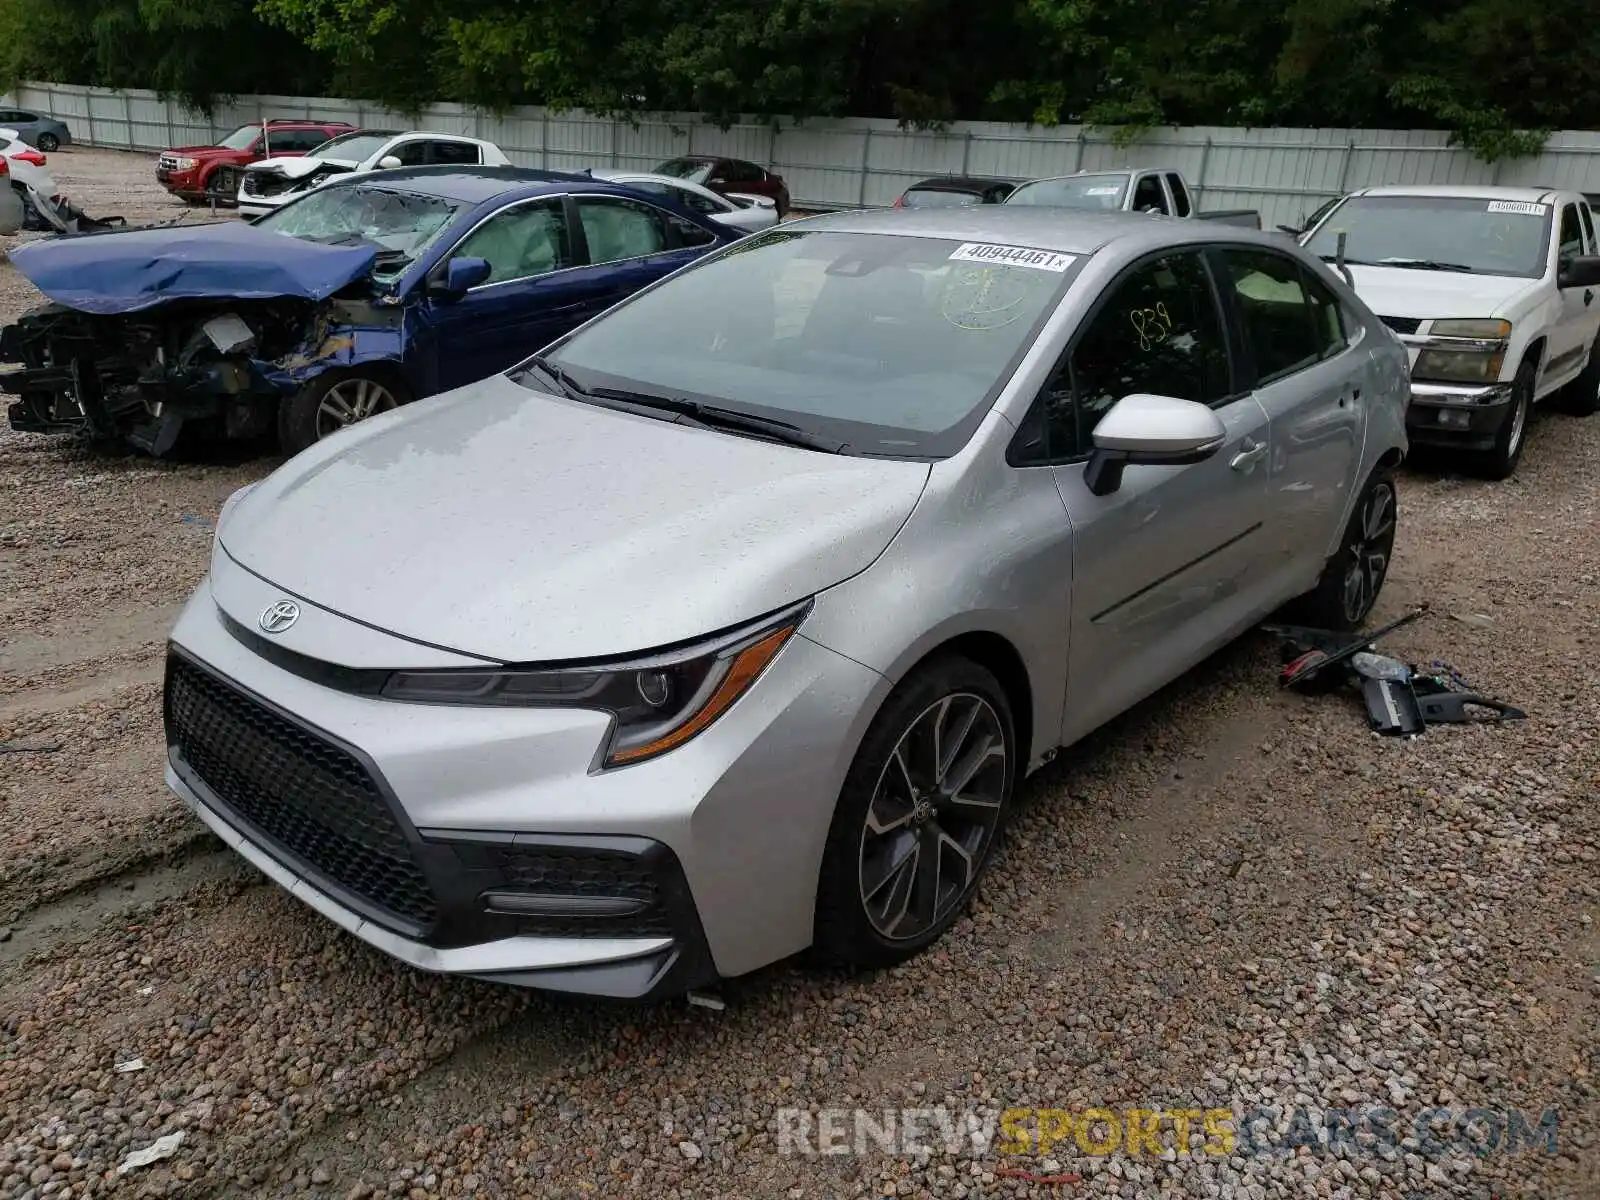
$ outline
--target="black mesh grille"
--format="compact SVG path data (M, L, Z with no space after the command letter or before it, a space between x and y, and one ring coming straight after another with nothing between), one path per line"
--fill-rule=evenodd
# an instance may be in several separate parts
M1416 333L1421 323L1419 319L1415 319L1386 316L1380 316L1379 320L1397 333L1404 334L1412 334Z
M180 657L170 658L167 684L168 738L188 765L235 816L302 860L323 877L380 910L416 926L431 926L438 916L435 899L391 810L365 768L350 754L273 712Z
M492 848L488 855L501 877L494 890L565 896L624 898L639 901L644 907L635 913L612 917L519 917L521 932L545 936L670 936L675 933L654 871L646 862L631 854L595 849L542 846Z

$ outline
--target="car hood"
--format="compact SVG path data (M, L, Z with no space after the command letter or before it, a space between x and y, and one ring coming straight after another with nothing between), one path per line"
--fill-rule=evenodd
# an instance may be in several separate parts
M177 147L169 149L163 152L171 156L204 159L241 155L247 155L248 152L215 145L200 145L196 146Z
M280 174L289 179L297 179L305 177L320 169L331 167L347 171L354 169L358 164L354 161L332 158L324 158L308 155L296 157L276 158L259 161L246 169L253 171L269 171Z
M1374 266L1350 266L1357 293L1375 314L1412 319L1485 318L1496 316L1524 293L1538 288L1541 281L1521 278Z
M370 273L378 251L373 245L333 246L304 241L241 222L229 221L203 225L123 230L37 242L18 247L9 254L12 264L51 300L73 309L96 314L130 313L178 298L268 299L290 297L321 300Z
M292 459L238 500L218 534L223 550L236 562L291 595L403 637L495 661L523 663L580 660L660 648L726 629L812 595L865 569L883 551L914 508L929 475L927 463L839 456L622 413L538 393L498 375L341 432Z

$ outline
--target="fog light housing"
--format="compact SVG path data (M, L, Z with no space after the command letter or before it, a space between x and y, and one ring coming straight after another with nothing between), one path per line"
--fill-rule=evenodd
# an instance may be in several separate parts
M1466 409L1449 409L1439 409L1438 416L1438 422L1441 426L1464 429L1470 426L1471 413Z

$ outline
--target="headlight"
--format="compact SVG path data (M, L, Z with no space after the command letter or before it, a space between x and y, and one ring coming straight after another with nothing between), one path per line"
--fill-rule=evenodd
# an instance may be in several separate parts
M1479 384L1494 382L1500 377L1512 328L1508 321L1497 319L1442 319L1431 322L1430 337L1441 339L1459 340L1458 344L1430 345L1420 350L1413 372L1413 377L1422 380Z
M465 705L583 708L608 712L615 718L603 761L603 767L632 765L681 746L711 725L745 693L794 633L809 609L809 602L742 630L675 651L627 662L582 667L480 671L446 670L397 672L389 677L381 694L390 699L413 702Z
M174 168L178 170L184 171L192 169L197 165L197 160L190 157L179 157L174 160Z
M1510 322L1498 319L1443 319L1433 321L1430 328L1432 335L1493 340L1509 338L1512 328Z

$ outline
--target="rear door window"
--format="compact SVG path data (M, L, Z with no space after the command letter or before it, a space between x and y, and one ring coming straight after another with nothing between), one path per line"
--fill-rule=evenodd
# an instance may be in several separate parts
M1570 203L1563 207L1560 231L1559 260L1564 261L1582 255L1584 251L1584 236L1577 206Z
M455 165L480 163L480 148L473 143L441 140L429 142L431 163L438 164L450 164Z
M1339 352L1346 342L1336 297L1302 270L1299 263L1269 251L1226 249L1220 252L1226 267L1223 285L1231 290L1246 341L1255 363L1258 384L1266 384L1291 375Z
M670 243L665 213L648 204L613 196L579 196L576 201L591 264L597 265L650 256L665 251Z
M1158 176L1153 174L1142 176L1136 187L1132 208L1136 211L1144 211L1148 209L1164 214L1168 212L1167 205L1163 194Z
M1173 201L1174 210L1173 215L1182 218L1187 218L1192 210L1189 196L1185 185L1181 177L1175 173L1168 173L1166 177Z

